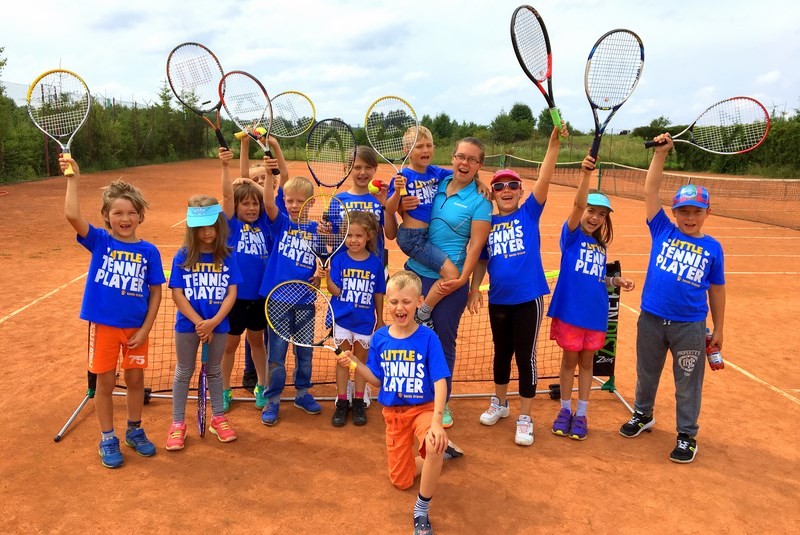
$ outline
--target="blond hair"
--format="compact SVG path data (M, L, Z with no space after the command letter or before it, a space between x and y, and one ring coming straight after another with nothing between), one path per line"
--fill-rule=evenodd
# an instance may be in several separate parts
M296 176L287 180L283 187L284 193L291 191L297 192L304 196L307 199L314 195L314 188L313 184L309 178L302 176Z
M390 289L393 291L399 291L407 287L413 288L416 292L418 296L422 296L422 283L419 277L413 272L405 270L397 272L389 278L386 284L387 294Z
M106 228L111 229L108 217L112 202L118 199L124 199L130 201L139 216L139 221L141 224L144 220L145 209L149 207L148 203L144 199L139 189L131 184L119 179L110 184L103 193L102 198L101 214L103 218Z
M216 229L216 237L212 246L213 263L220 268L232 250L227 244L229 230L227 222L225 218L224 212L220 212L216 220L212 226ZM183 244L182 246L186 251L186 258L181 266L183 269L189 269L198 262L201 254L198 233L202 227L189 227L187 223ZM188 207L203 207L216 205L220 203L215 197L201 194L190 197L188 201Z

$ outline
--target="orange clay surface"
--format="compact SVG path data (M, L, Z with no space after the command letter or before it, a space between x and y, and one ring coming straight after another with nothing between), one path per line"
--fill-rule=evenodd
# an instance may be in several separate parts
M322 415L312 417L284 402L279 424L269 429L260 423L260 413L249 403L235 403L228 416L240 439L223 445L210 434L199 440L191 415L186 449L168 453L163 447L171 419L171 400L155 399L145 408L144 427L159 449L154 458L142 458L123 445L125 465L114 472L101 466L97 453L99 431L91 400L58 444L52 440L86 393L86 324L77 318L90 255L78 244L63 215L64 177L4 186L0 204L0 470L0 533L117 531L127 533L410 533L417 486L404 492L393 489L387 477L380 406L372 405L366 427L331 427L332 402L325 402ZM557 437L549 431L559 406L544 394L534 399L535 444L527 449L513 444L514 416L488 428L477 421L489 399L453 399L454 425L448 435L465 450L465 457L446 463L430 512L437 534L477 533L766 533L795 532L800 524L800 452L797 436L800 419L800 344L796 330L800 287L800 232L762 224L711 217L703 230L720 240L726 250L727 306L724 349L726 370L706 373L696 462L678 466L667 459L675 443L674 386L667 365L657 401L654 431L631 440L619 436L618 427L630 417L624 406L608 392L593 392L588 415L590 434L584 442ZM158 245L167 267L182 239L186 198L195 193L219 194L219 166L214 159L83 175L80 185L82 213L98 226L101 189L119 176L139 186L151 205L138 236ZM638 288L622 297L616 383L620 393L632 404L635 386L635 326L650 244L641 201L613 198L615 238L608 259L620 259L626 275L635 280ZM541 225L545 270L559 268L558 234L573 201L574 190L553 185ZM125 398L114 397L117 433L124 434ZM491 384L457 384L456 392L490 392ZM393 252L391 272L402 266L401 253ZM290 165L293 174L307 174L304 163ZM377 177L388 180L389 169L382 167ZM512 399L512 416L518 413L518 399Z

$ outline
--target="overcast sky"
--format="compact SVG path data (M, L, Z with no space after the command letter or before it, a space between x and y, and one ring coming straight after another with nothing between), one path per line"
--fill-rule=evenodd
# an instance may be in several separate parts
M380 96L395 94L408 99L420 115L446 112L452 119L487 124L518 101L529 105L537 116L546 102L520 69L510 43L510 17L521 1L381 0L269 0L249 1L172 0L128 2L85 0L71 4L52 0L36 0L36 17L25 2L11 2L3 8L0 42L7 64L0 77L7 82L28 84L44 70L61 67L80 73L95 95L145 103L154 101L165 76L165 62L170 50L183 41L200 41L216 53L225 70L243 69L259 77L272 95L291 89L307 93L317 106L317 118L340 117L352 124L361 124L368 105ZM688 122L709 105L728 96L747 95L761 100L768 108L791 112L800 106L800 23L794 2L774 0L714 0L665 2L634 0L550 0L533 3L548 27L553 51L555 99L565 119L585 131L594 125L583 87L585 63L592 44L609 29L626 28L638 33L645 45L645 66L639 86L611 123L614 131L640 126L663 114L675 124Z

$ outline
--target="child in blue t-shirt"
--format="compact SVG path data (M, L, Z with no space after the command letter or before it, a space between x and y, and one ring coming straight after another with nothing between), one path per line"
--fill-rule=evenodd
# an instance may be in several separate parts
M362 376L374 387L380 387L378 401L384 406L383 413L386 425L386 447L390 479L396 488L404 490L412 486L416 477L421 476L418 496L414 509L415 533L432 533L428 516L428 508L439 478L443 459L459 457L463 454L448 438L442 422L447 392L446 379L450 374L441 344L433 331L414 322L413 313L422 301L420 278L410 271L401 271L391 277L386 285L387 309L393 323L376 331L372 339L366 366L349 351L341 354L338 359L339 365L348 369L355 362L355 373Z
M200 343L208 345L207 381L212 410L210 430L222 442L230 442L237 438L223 412L223 388L221 363L229 329L228 314L236 301L237 287L242 281L235 255L227 244L228 226L220 204L213 196L195 195L189 199L188 204L184 242L173 260L169 283L177 309L175 329L176 361L173 386L173 421L168 434L166 450L183 450L186 436L185 412L190 380L194 373Z
M543 315L543 298L550 292L541 260L540 220L545 205L561 142L558 129L554 128L550 137L547 151L537 179L528 198L519 206L524 193L522 181L517 173L509 169L498 170L490 181L498 213L492 216L490 233L482 257L473 275L469 302L470 310L475 311L480 305L481 294L479 286L485 272L489 273L489 316L494 346L493 368L495 391L488 408L479 418L483 425L493 425L510 415L507 397L512 358L516 359L519 376L520 414L516 422L515 443L524 446L530 446L534 440L531 408L538 381L536 365L536 343ZM563 138L568 135L565 127L562 132Z
M684 185L673 196L672 212L676 223L671 222L662 208L659 193L665 158L674 145L668 133L653 138L658 143L646 177L644 186L647 223L653 240L642 296L641 312L637 325L637 386L633 417L619 429L624 437L635 437L655 424L653 413L656 394L668 349L672 355L676 395L677 444L670 454L670 460L679 463L692 463L697 452L696 438L701 401L706 349L706 319L710 310L714 328L709 345L719 350L722 346L725 306L724 254L720 243L703 232L703 226L710 213L710 194L704 186Z
M346 250L332 258L330 268L327 272L319 268L318 276L327 278L327 288L332 297L331 304L335 321L333 337L338 348L351 352L361 360L365 360L373 332L383 326L383 299L385 291L384 266L375 252L379 228L377 219L372 212L354 211L349 213L350 222L345 244ZM331 424L338 428L344 425L350 405L347 394L349 375L348 369L339 367L336 371L337 397L336 405ZM367 423L364 398L366 379L357 374L354 379L354 391L352 405L354 425L360 426Z
M630 291L635 287L633 281L620 276L606 277L606 249L613 239L613 228L610 215L613 211L608 197L599 192L589 192L589 181L596 162L590 155L583 160L581 178L577 189L573 208L563 226L560 239L562 255L558 280L549 307L548 316L552 318L550 336L563 350L560 372L561 409L551 429L554 434L584 441L588 432L586 415L591 388L594 353L605 345L609 301L607 284ZM572 412L571 399L576 365L578 369L578 395L577 410Z
M107 230L94 227L83 218L80 211L78 191L80 172L78 164L70 158L60 157L59 162L62 173L71 165L75 174L67 177L65 213L67 219L77 234L77 240L92 254L80 315L81 319L89 321L89 352L88 371L96 376L95 408L101 431L99 454L103 465L109 468L122 467L123 458L114 429L112 394L116 384L116 371L120 353L127 391L127 424L124 442L142 456L148 457L156 454L156 448L146 436L141 424L144 396L144 371L148 363L148 337L161 303L162 287L165 280L160 254L155 246L137 237L136 232L148 206L138 188L121 180L114 182L104 190L101 212Z
M316 257L305 241L301 239L298 219L303 203L314 195L314 187L310 179L303 177L293 177L284 184L283 188L286 213L280 210L276 201L272 174L267 173L264 188L264 207L269 221L267 228L272 244L259 293L264 298L280 283L291 280L309 281L316 286L320 281L316 276ZM278 422L280 399L286 383L285 361L289 344L275 333L270 326L268 338L269 383L265 395L267 402L261 416L263 425L273 426ZM311 348L293 345L296 361L294 377L296 392L294 406L310 414L319 414L323 409L308 390L313 386L311 382L313 353ZM313 322L313 316L302 313L302 317Z

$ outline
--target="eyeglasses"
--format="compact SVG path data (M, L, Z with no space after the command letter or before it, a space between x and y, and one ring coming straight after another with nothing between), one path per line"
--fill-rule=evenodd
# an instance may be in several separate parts
M506 187L513 191L519 190L522 184L518 181L510 181L508 182L496 182L491 185L492 189L497 192L502 191Z
M469 156L469 157L464 154L460 153L453 154L453 158L459 162L462 162L466 160L468 164L473 165L481 162L480 159L473 156Z

